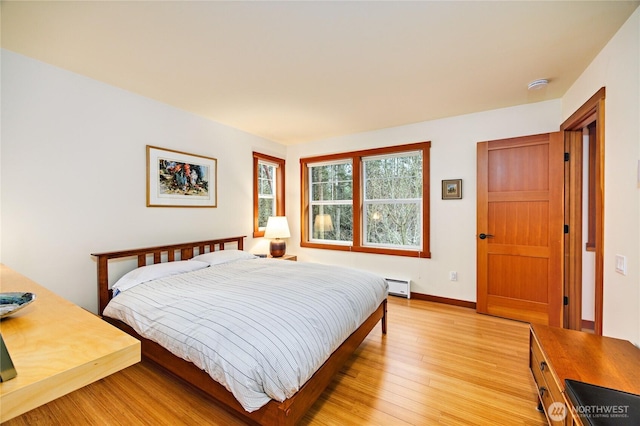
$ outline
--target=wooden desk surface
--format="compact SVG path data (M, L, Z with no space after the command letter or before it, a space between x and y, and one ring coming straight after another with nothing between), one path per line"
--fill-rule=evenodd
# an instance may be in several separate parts
M17 372L17 377L0 384L0 421L5 421L136 363L141 360L140 342L104 321L97 316L64 299L0 263L0 292L20 291L36 293L36 300L15 314L0 320L0 330Z
M571 379L635 394L640 394L640 350L628 341L608 337L604 337L578 331L533 324L531 326L548 360L552 360L552 370L557 376L558 382L562 387L561 391L564 392L564 379Z

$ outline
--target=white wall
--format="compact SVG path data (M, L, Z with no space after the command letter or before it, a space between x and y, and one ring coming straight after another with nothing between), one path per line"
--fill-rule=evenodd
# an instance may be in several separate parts
M1 207L1 262L81 306L95 311L97 306L96 263L89 253L247 234L247 248L252 249L252 150L257 149L267 154L285 156L286 147L236 130L151 100L2 49ZM146 208L146 145L153 145L218 158L218 208Z
M619 31L599 54L562 99L562 111L563 121L602 87L606 87L605 114L605 184L604 195L605 201L604 224L604 281L603 334L626 339L640 345L640 192L638 180L638 161L640 157L640 9L637 9ZM626 276L615 272L614 261L616 253L627 257L628 271Z
M288 244L288 251L297 253L300 260L351 266L374 271L388 277L411 279L413 292L468 301L476 301L476 144L482 141L550 132L559 130L561 105L560 100L556 100L420 123L377 131L335 138L289 147L287 154L287 214L290 219L292 236ZM410 143L431 140L431 228L431 259L420 259L404 257L303 248L299 246L300 238L299 218L300 214L300 158L324 154ZM441 179L463 179L463 200L441 200ZM449 271L458 271L458 282L449 281Z
M582 252L582 320L595 321L595 251L587 251L586 246L586 241L589 229L589 216L587 213L589 209L589 138L587 129L583 136L583 179L582 183L583 191L583 204L582 209L583 213L582 234L583 241Z

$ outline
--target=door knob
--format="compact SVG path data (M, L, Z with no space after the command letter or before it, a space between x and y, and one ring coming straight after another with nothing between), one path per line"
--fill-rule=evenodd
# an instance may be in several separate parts
M483 240L487 238L492 238L495 236L490 234L481 233L480 235L479 233L479 238Z

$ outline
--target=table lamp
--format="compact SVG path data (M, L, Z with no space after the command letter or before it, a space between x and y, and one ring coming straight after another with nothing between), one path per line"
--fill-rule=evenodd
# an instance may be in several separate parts
M281 238L290 238L290 233L286 216L273 216L268 218L268 220L264 235L265 238L272 239L270 243L270 253L272 257L283 257L286 251L286 242Z

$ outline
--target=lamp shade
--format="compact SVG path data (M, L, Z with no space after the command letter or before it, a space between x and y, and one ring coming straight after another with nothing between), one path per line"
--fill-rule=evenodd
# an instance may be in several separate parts
M315 217L314 224L314 230L321 232L328 232L333 231L332 217L328 214L320 214Z
M265 238L269 239L286 238L290 238L290 233L286 216L273 216L268 218L268 220L264 235Z

